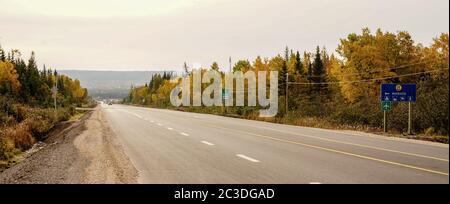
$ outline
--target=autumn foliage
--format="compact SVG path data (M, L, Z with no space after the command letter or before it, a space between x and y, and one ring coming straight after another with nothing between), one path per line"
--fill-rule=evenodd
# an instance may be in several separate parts
M0 160L8 159L12 157L16 154L31 147L36 141L42 139L51 128L60 121L67 120L74 112L74 107L79 106L87 101L87 90L81 87L80 82L63 75L59 75L56 70L46 69L45 65L42 70L38 70L35 59L35 55L33 52L27 63L21 58L21 53L17 50L12 50L7 54L0 46ZM58 109L56 114L54 108L54 98L51 89L57 84L56 100Z
M312 52L295 51L287 48L284 53L270 58L258 57L252 61L246 60L239 60L234 64L233 71L279 71L279 112L276 118L262 119L257 117L258 107L183 107L177 108L187 111L193 111L235 116L238 117L299 125L328 128L336 128L381 131L383 114L380 107L380 84L385 83L417 83L417 101L413 105L413 128L415 133L422 133L434 138L434 135L445 135L444 139L438 141L448 142L449 95L448 62L449 41L447 32L433 39L432 45L426 46L414 42L411 35L405 31L395 33L385 32L379 29L374 33L365 27L360 34L353 33L340 40L337 49L330 55L325 48L318 47ZM158 84L132 87L129 97L123 102L163 108L172 108L169 102L170 89L175 86L168 77L154 76L149 84ZM407 126L407 103L395 103L392 112L388 113L388 129L392 132L401 133L405 131ZM286 83L288 83L288 111L285 107L286 95ZM185 62L184 69L185 75L191 74ZM217 63L213 63L210 69L220 70ZM287 73L290 77L286 82Z

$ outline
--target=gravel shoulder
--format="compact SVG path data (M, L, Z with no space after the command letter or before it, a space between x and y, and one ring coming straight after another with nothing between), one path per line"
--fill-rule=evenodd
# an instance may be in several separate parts
M16 165L0 173L0 183L90 183L137 183L138 173L124 152L116 136L111 130L105 120L101 109L96 108L75 122L61 124L50 133L47 139L37 145L25 153L22 161Z

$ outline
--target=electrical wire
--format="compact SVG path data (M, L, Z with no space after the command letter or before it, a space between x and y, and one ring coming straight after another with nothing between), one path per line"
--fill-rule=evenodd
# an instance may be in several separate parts
M407 68L413 66L423 64L425 64L432 61L430 60L426 61L425 61L409 64L401 65L396 67L386 68L376 69L370 70L364 73L373 73L385 71L390 71ZM339 74L333 75L327 74L312 76L307 76L305 77L317 78L329 76L335 77L348 76L360 75L360 73L349 73L347 74Z
M312 83L294 82L288 82L288 84L299 85L317 85L324 84L322 85L333 84L339 84L352 83L356 83L369 82L382 80L389 79L404 77L430 73L439 72L444 70L448 70L449 69L447 66L447 68L431 70L429 71L420 72L408 74L400 75L395 76L378 78L362 80L348 81L330 82Z

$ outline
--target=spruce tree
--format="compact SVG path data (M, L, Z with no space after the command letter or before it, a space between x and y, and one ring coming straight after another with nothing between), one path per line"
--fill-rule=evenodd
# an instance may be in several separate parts
M41 85L41 81L38 69L36 64L35 57L35 53L33 52L32 51L31 56L28 62L27 69L27 77L29 84L30 95L35 99L41 99L43 94L39 92Z
M324 62L323 61L321 52L319 46L317 46L314 60L312 66L312 81L315 83L319 83L312 86L314 92L321 97L323 97L327 98L328 96L328 89L327 85L322 83L327 82L327 78L325 70Z
M288 46L286 46L285 51L285 60L286 64L289 63L289 50Z
M186 62L185 61L183 65L184 75L188 76L190 74L189 69L189 68Z
M319 46L317 46L315 57L313 62L312 73L313 77L312 75L313 82L318 83L322 82L322 76L323 76L325 72L324 71L324 66L323 62L321 58L321 55Z
M279 85L278 86L279 91L279 96L283 96L285 95L286 85L286 76L288 72L287 64L286 60L282 65L281 69L280 69L278 77L278 81Z
M217 62L213 62L212 66L211 64L211 69L217 71L219 71L219 67Z
M6 59L5 53L0 44L0 60L4 62Z
M295 60L296 58L295 69L296 73L301 76L304 74L303 68L303 64L302 64L299 52L297 50L296 55L296 56Z

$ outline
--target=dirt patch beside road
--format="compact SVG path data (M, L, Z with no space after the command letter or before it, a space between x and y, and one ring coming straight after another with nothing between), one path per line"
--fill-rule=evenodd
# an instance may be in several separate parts
M123 151L121 146L113 132L112 132L103 118L103 114L100 109L96 109L86 115L78 121L74 122L69 125L65 124L51 132L43 144L40 144L38 150L28 153L23 161L16 165L0 173L0 183L137 183L137 172Z

